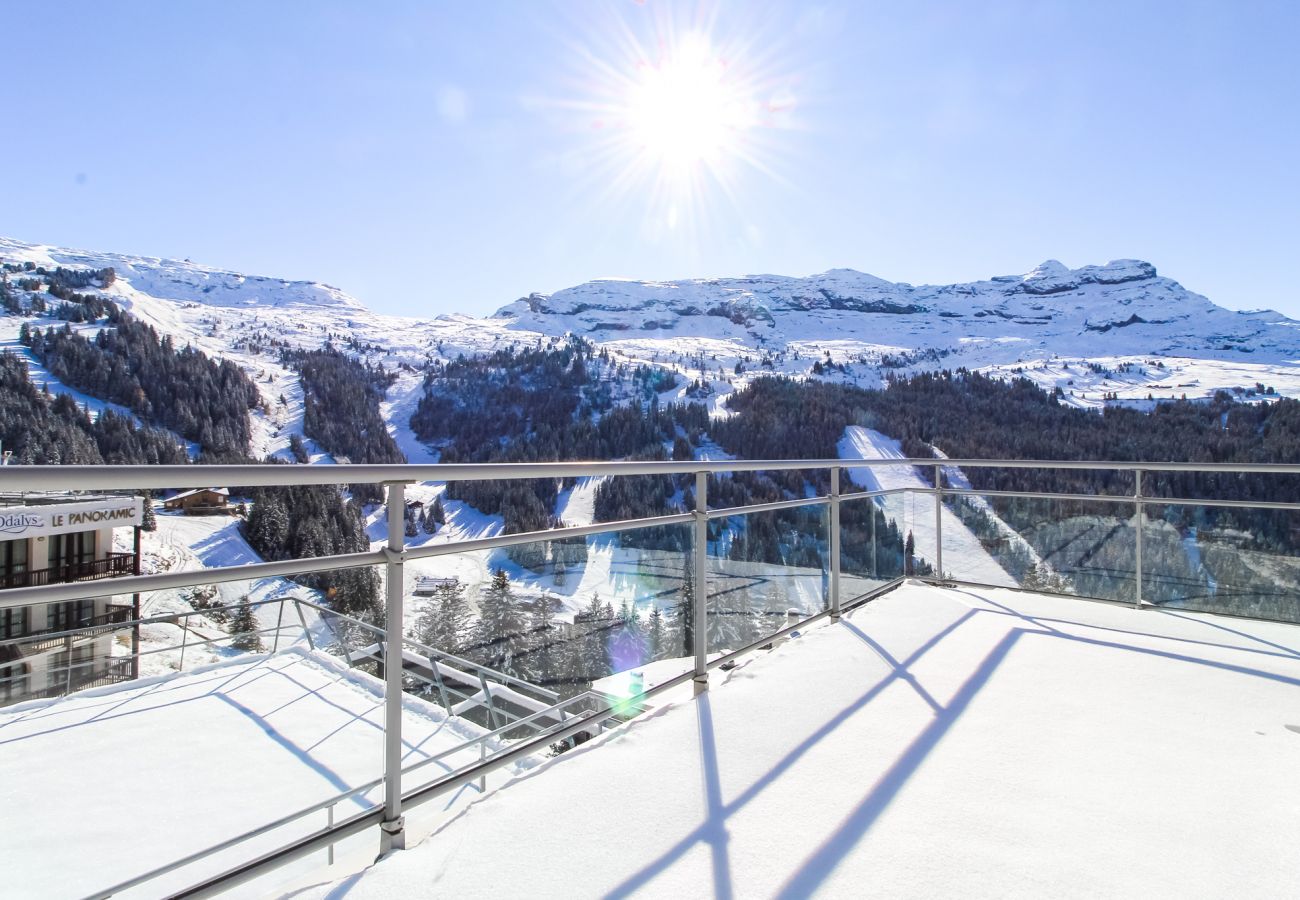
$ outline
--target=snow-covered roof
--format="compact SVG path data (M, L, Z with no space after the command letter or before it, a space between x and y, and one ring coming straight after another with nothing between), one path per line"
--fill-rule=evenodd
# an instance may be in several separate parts
M229 490L226 488L198 488L184 491L167 498L169 502L203 494L212 493L220 495L224 497L229 497Z
M713 674L713 689L564 754L464 811L431 840L382 861L353 881L317 889L316 897L338 889L350 899L431 896L754 896L907 897L1284 896L1299 882L1295 761L1300 753L1300 627L1161 610L1152 611L1002 590L939 589L910 584L725 673Z

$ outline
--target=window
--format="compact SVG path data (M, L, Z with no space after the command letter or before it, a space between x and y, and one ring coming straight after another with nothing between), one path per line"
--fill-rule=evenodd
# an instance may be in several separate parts
M26 571L28 559L28 540L23 539L0 542L0 573L7 575L18 574Z
M96 533L92 531L49 536L48 541L48 563L51 568L55 568L94 561L95 555L95 543Z
M74 689L94 678L94 652L92 647L79 647L70 651L61 651L53 655L47 670L47 681L50 687L62 687L68 689Z
M26 681L27 665L20 663L14 663L6 665L0 665L0 701L8 701L22 698L26 691Z
M61 603L52 603L47 605L47 631L58 631L69 630L88 625L94 614L94 599L89 599Z
M28 608L24 607L0 609L0 639L11 639L21 637L27 633L28 627Z

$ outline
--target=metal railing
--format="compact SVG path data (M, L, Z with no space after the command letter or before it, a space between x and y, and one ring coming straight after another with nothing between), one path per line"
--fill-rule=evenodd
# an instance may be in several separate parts
M327 809L330 821L307 835L198 882L185 895L206 896L242 884L288 862L329 848L344 839L378 827L382 853L404 846L404 811L481 780L489 773L644 708L648 700L689 681L697 693L708 689L710 671L822 619L836 620L846 611L893 589L905 580L900 572L879 570L876 509L900 497L933 497L934 556L925 581L980 584L950 571L945 564L944 513L964 498L989 498L997 502L1030 501L1132 505L1132 569L1118 574L1133 581L1132 607L1146 609L1148 507L1155 506L1300 511L1298 502L1152 497L1144 494L1144 476L1154 473L1208 473L1267 476L1300 475L1300 465L933 459L882 459L874 460L822 460L302 466L12 467L0 470L0 489L101 490L165 489L227 483L255 487L380 483L386 490L387 541L381 549L320 557L118 578L113 593L139 593L374 566L382 569L387 583L384 627L347 616L300 597L291 598L310 647L318 646L304 616L309 609L323 621L343 621L372 637L363 647L343 647L348 662L375 664L385 682L384 777L105 891L105 895L131 887ZM564 701L527 683L511 685L509 675L411 640L405 635L403 567L410 560L671 526L689 526L695 626L690 668L629 698L612 698L592 690ZM693 479L694 508L689 512L409 547L405 538L405 487L412 483L672 474ZM709 654L710 526L721 519L804 508L824 508L828 515L825 553L825 607L747 644ZM475 696L491 705L494 691L485 683L474 693L472 683L448 684L445 667L518 690L541 705L504 721L492 716L490 729L470 743L485 749L481 759L403 792L401 715L403 689L417 681L450 712ZM966 488L945 484L944 471L980 468L1130 472L1134 491L1124 495ZM820 470L829 476L828 494L710 510L710 474ZM844 589L856 573L847 570L841 532L848 505L870 502L870 585L862 592ZM844 490L846 470L907 467L933 476L928 484L883 490ZM88 589L74 583L24 586L0 592L0 609L82 599ZM339 822L331 812L341 800L379 791L383 799ZM184 649L229 639L228 635L189 641L190 629L183 626ZM139 620L179 622L206 610ZM284 613L274 632L278 649Z

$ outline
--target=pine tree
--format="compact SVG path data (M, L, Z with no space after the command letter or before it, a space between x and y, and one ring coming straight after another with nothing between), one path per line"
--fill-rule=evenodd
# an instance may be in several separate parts
M907 534L904 549L904 574L909 577L915 575L915 542L913 534L910 529Z
M612 611L609 606L601 601L598 595L593 594L590 603L581 613L586 630L583 641L583 660L582 673L586 681L593 681L611 674L607 651L608 634L613 624Z
M612 670L616 672L623 671L641 664L647 660L647 648L641 620L639 614L631 603L626 599L622 602L617 618L617 626L609 642L609 655Z
M525 645L524 614L510 587L509 579L504 570L498 569L489 585L482 591L479 603L480 619L475 629L474 640L476 654L486 666L511 674L518 675L516 658Z
M693 573L688 564L688 568L685 572L678 602L671 610L674 636L680 636L680 641L676 646L673 656L694 656L695 614L694 586Z
M232 635L231 646L246 652L259 652L263 649L261 635L257 633L258 624L254 615L248 595L244 595L239 601L234 615L231 620L229 630Z
M440 497L436 497L434 501L431 515L434 523L438 526L446 525L446 516Z
M652 608L648 618L648 627L647 632L649 658L652 660L663 659L666 655L668 634L663 615L656 604Z
M143 497L143 508L141 529L146 532L153 532L157 530L157 526L156 515L152 503L152 492L145 490Z
M415 623L413 634L417 641L429 647L459 656L471 631L471 613L465 595L465 586L458 581L440 583L424 603Z
M542 685L549 685L556 680L560 672L559 647L559 636L555 616L556 598L544 595L533 604L528 616L527 671L529 680Z

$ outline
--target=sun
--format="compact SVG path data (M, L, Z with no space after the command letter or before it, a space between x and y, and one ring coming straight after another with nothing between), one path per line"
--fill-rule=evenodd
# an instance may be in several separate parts
M640 216L642 236L651 241L676 240L694 247L702 237L719 233L753 236L743 221L760 184L787 184L776 169L798 127L794 121L795 91L799 78L781 36L721 27L713 16L701 13L685 29L665 13L632 27L620 18L582 23L570 37L568 97L543 106L557 112L556 125L577 138L562 158L576 193L603 216Z
M652 161L668 169L723 165L742 151L746 132L756 124L756 103L745 82L718 56L704 36L691 35L657 62L641 62L628 86L625 108L627 135L634 148Z

